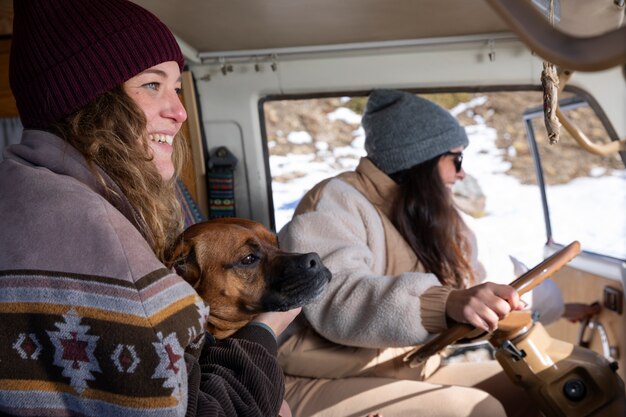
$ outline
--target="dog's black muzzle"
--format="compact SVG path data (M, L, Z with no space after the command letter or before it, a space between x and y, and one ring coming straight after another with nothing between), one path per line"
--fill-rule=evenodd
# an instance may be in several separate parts
M329 270L325 267L317 253L286 253L275 257L269 266L267 288L261 304L270 311L284 311L303 306L311 302L323 292L332 275Z

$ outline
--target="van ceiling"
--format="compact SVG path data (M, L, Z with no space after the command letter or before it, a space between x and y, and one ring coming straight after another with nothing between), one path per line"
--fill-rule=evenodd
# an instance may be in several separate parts
M508 32L507 25L484 0L244 0L132 0L154 13L169 26L176 35L199 53L284 48L353 43L389 41Z
M553 0L559 15L556 31L549 28L537 9L546 9L551 0L181 0L131 0L152 11L170 27L180 41L186 56L191 59L199 59L252 54L259 51L270 53L309 49L326 50L339 49L350 43L365 46L379 45L390 41L395 44L415 44L424 39L468 36L474 39L499 39L517 36L538 55L558 65L572 70L595 71L626 64L626 33L624 0ZM10 37L13 13L13 0L0 0L0 37ZM530 8L538 7L528 14Z

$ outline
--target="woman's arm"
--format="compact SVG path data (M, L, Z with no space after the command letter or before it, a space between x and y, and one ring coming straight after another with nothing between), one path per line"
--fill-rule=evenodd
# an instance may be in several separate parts
M325 265L334 274L327 289L321 297L303 309L307 318L316 331L331 341L345 345L371 347L408 346L423 342L429 334L421 324L420 309L420 294L430 287L440 285L435 275L423 273L405 273L393 276L385 276L386 260L386 246L384 229L378 212L360 193L343 181L333 179L323 189L315 209L296 216L279 234L281 247L289 251L306 252L317 251Z
M277 345L274 335L267 329L261 326L248 325L227 339L216 341L209 335L199 360L187 353L186 358L189 375L189 383L187 416L248 416L253 417L277 416L284 394L284 386L283 373L276 360Z

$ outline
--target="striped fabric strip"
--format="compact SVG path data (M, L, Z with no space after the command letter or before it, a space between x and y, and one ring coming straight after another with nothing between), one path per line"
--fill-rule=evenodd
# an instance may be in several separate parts
M52 313L70 302L75 308L80 309L89 317L95 317L109 313L119 321L140 323L147 315L149 320L155 320L161 313L159 305L175 305L177 309L197 303L197 297L190 295L188 284L169 271L164 269L167 275L160 274L139 280L135 288L120 285L116 288L103 283L99 276L93 282L87 277L78 278L57 276L45 278L42 272L28 279L20 275L0 275L0 311L14 311L31 308L37 311ZM155 280L159 275L161 280Z
M101 400L105 399L110 402L126 406L130 406L138 408L171 407L176 405L176 400L170 397L133 397L125 395L118 395L94 389L87 388L82 394L83 399ZM62 393L62 395L70 397L75 392L72 388L65 384L45 381L21 380L0 380L0 391L21 391L40 392L43 396L47 393ZM38 400L24 398L25 403L29 401L33 404L39 404Z
M111 309L83 307L71 307L66 304L32 303L0 303L0 313L22 314L63 315L73 308L79 316L86 318L97 320L103 320L139 327L150 328L161 323L165 319L174 312L193 306L195 308L198 304L198 297L194 295L188 295L188 296L171 304L166 308L155 312L151 315L147 317L139 314L131 314L112 311Z
M232 169L224 168L216 168L208 173L209 199L209 218L231 217L235 217L236 213L234 194L234 173Z
M205 216L202 214L193 198L184 184L180 179L177 179L176 184L176 192L177 198L180 204L183 211L185 222L185 227L188 227L192 225L206 220Z
M79 410L87 415L98 416L112 415L123 416L161 417L178 415L176 400L171 397L159 397L141 398L117 395L113 399L110 393L96 390L88 389L80 396L73 394L71 388L58 384L49 384L39 381L17 380L13 381L1 380L0 385L0 410L5 413L28 416L37 415L55 416L54 410L58 410L58 416L67 416L68 410Z
M70 278L81 281L98 282L112 286L135 288L140 290L167 275L172 274L171 270L164 268L159 268L141 278L134 283L130 281L117 278L112 278L103 276L82 274L64 272L40 270L4 270L0 271L0 279L5 276L12 277L36 277L38 276L46 278L55 277Z

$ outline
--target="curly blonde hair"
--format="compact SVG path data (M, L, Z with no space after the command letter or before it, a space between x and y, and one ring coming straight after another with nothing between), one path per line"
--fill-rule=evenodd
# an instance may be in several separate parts
M186 158L187 148L180 134L175 138L173 158L176 173L171 180L164 182L153 161L152 153L148 144L147 121L143 112L124 91L122 85L100 96L93 102L53 126L52 130L80 152L85 158L108 199L123 198L108 185L104 177L95 167L99 167L103 171L112 179L134 208L137 222L142 233L159 259L163 261L166 248L184 228L184 217L175 193L175 182Z

